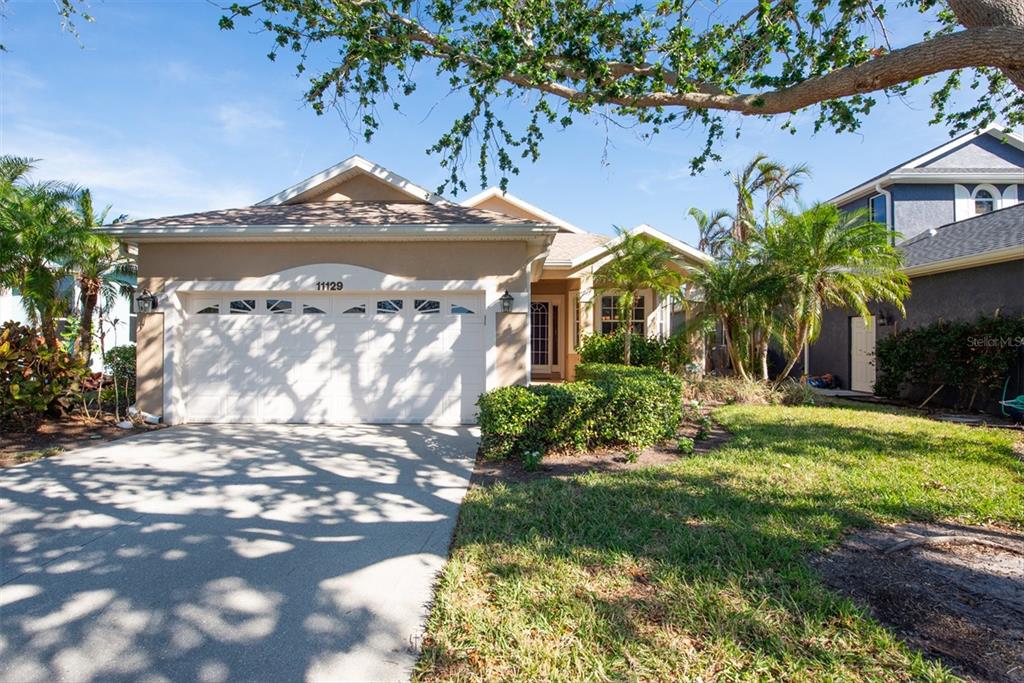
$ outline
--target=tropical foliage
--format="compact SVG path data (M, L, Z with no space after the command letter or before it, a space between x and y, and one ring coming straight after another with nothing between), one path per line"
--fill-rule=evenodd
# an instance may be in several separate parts
M683 272L673 265L675 255L662 242L641 233L633 233L619 229L613 248L608 251L612 259L597 272L595 288L596 292L608 292L617 294L616 309L619 322L618 329L623 330L623 361L625 365L631 365L631 349L633 334L631 318L635 301L642 291L648 289L663 297L679 294L685 278Z
M220 24L229 30L247 18L266 35L271 58L292 54L303 77L309 77L306 99L318 115L333 109L371 138L382 125L381 109L422 102L412 97L423 84L445 83L459 105L430 151L440 155L454 190L467 187L459 169L468 160L478 160L482 179L496 166L503 189L522 161L538 159L546 133L592 117L639 130L645 138L682 126L706 131L705 143L690 163L696 171L718 158L717 145L729 131L741 132L740 116L776 117L783 129L795 130L805 118L792 113L808 111L814 130L854 131L871 111L879 95L898 96L930 79L945 79L933 91L934 121L960 131L1001 119L1014 126L1024 122L1024 27L1019 0L788 0L784 2L698 2L670 0L652 3L462 1L458 0L257 0L231 3ZM517 105L529 109L516 116Z
M909 283L901 268L901 257L892 244L893 233L884 225L870 221L864 212L843 212L833 205L819 204L800 210L789 209L785 200L797 197L801 179L810 174L804 165L788 168L759 155L732 176L738 200L735 213L719 212L718 243L717 259L691 276L691 284L703 294L696 318L721 327L733 372L743 380L769 380L768 353L772 340L784 351L786 365L774 380L778 384L786 378L805 347L818 337L824 309L841 306L870 316L868 305L886 301L902 312L902 302L909 294ZM700 226L708 214L691 211ZM731 219L728 237L724 236L724 224Z

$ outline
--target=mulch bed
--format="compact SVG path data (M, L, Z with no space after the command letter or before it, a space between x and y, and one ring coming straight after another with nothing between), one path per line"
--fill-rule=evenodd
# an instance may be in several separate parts
M472 479L471 486L488 486L499 482L518 483L553 477L566 477L589 472L610 472L631 470L670 463L689 456L678 451L674 438L661 444L652 446L638 452L638 458L631 463L627 457L627 449L603 449L581 453L547 454L539 467L531 471L525 469L520 458L497 461L477 458ZM720 446L730 439L732 435L713 422L707 438L702 440L696 440L697 427L690 424L682 425L677 435L693 438L695 442L694 455L706 453Z
M44 457L50 457L68 451L114 440L142 432L163 428L163 425L149 425L137 426L133 429L121 429L116 427L114 419L110 417L100 420L89 420L76 416L69 416L59 419L45 419L34 432L3 432L0 436L0 467L8 467Z
M947 524L908 524L870 529L851 534L837 549L812 561L827 584L868 608L875 617L895 630L910 645L941 661L967 680L1024 683L1024 533L1008 529Z

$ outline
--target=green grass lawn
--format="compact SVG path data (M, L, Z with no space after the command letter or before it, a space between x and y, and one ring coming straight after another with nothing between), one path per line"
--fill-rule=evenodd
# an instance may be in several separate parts
M1013 452L1013 432L971 428L872 410L731 406L720 409L715 417L735 435L726 446L708 455L687 457L670 466L471 490L463 506L450 560L440 578L417 673L421 680L710 680L943 680L951 677L945 669L903 646L889 631L816 579L807 556L838 542L845 530L878 522L939 519L1024 527L1024 465Z

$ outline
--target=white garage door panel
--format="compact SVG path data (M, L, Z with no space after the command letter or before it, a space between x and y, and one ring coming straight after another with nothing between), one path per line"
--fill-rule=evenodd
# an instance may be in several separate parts
M284 294L236 293L219 297L205 296L186 303L190 314L184 327L185 393L187 420L195 422L420 422L454 423L473 421L476 397L484 390L483 296L410 295L380 294L294 297ZM254 314L224 314L237 299L256 300ZM384 299L402 299L402 309L399 313L376 314L377 301ZM291 302L289 314L270 314L267 298ZM416 312L415 301L424 299L441 302L435 313ZM218 314L196 314L216 303ZM302 313L312 307L325 313Z

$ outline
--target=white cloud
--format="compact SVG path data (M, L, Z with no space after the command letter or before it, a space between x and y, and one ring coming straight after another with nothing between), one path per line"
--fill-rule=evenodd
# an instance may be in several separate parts
M261 198L251 187L218 177L210 178L180 158L162 149L132 144L120 147L107 141L92 143L71 136L23 125L8 132L5 152L40 159L34 176L40 179L59 179L90 188L99 203L112 203L114 214L126 213L133 218L139 218L248 205Z
M162 72L163 76L169 80L181 83L190 81L194 79L196 75L192 66L185 62L181 61L172 61L163 66Z
M272 115L252 106L237 104L226 104L218 107L215 116L222 129L227 140L234 143L245 142L251 135L283 127L283 122Z

